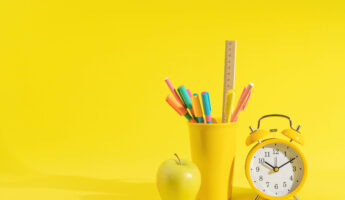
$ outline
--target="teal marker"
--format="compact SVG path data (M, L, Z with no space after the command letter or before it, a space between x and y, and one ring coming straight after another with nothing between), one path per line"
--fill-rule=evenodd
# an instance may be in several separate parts
M211 116L211 106L210 102L209 93L207 92L202 92L201 96L202 96L203 107L204 109L205 118L207 123L210 124L212 123Z
M188 109L192 109L193 107L192 108L192 103L189 95L184 85L183 85L181 86L177 89L177 90L183 102Z

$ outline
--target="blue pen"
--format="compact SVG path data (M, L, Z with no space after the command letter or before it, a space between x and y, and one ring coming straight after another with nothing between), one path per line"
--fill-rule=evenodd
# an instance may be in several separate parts
M208 92L202 92L201 96L202 96L203 107L206 121L209 125L210 124L212 123L211 116L211 108L209 94Z

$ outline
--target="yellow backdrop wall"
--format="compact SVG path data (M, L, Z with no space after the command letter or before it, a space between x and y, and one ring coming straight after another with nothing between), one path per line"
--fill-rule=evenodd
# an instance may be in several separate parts
M345 177L344 142L343 126L345 119L344 93L345 55L345 5L343 1L228 1L201 2L197 1L79 1L53 1L20 0L0 2L0 92L0 121L0 173L1 177L0 192L3 199L39 198L78 199L80 195L75 190L108 192L119 186L105 181L124 179L146 182L154 181L156 170L161 162L171 157L175 152L185 159L190 159L189 142L186 121L175 113L164 101L169 91L163 80L167 75L176 86L184 84L194 92L210 91L213 116L221 115L225 39L238 40L235 90L239 93L250 82L255 83L253 93L245 111L240 115L237 142L237 158L235 170L235 186L248 188L244 173L244 161L249 149L244 142L249 132L248 125L255 125L260 116L271 113L280 113L290 115L295 123L302 125L301 131L306 138L306 145L301 148L307 156L310 171L306 185L301 191L301 196L307 198L322 199L330 197L341 200L340 191ZM265 122L264 127L285 127L286 123L276 120ZM152 199L158 197L154 189L141 189ZM46 188L45 192L36 192L27 188ZM53 188L68 189L63 193L56 192ZM82 199L93 199L92 195L84 195ZM94 199L108 199L97 195Z

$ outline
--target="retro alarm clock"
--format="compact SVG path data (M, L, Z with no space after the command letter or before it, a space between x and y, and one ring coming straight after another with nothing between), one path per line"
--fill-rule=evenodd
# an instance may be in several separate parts
M289 116L277 114L268 115L262 116L258 121L257 129L255 130L250 125L251 132L246 141L247 146L256 143L254 147L250 151L247 157L245 166L246 176L252 188L257 194L255 200L259 199L278 200L285 200L293 197L298 200L296 193L300 190L306 180L307 170L307 165L305 157L296 144L303 145L305 140L299 131L300 125L293 129L292 121ZM281 134L286 136L287 140L276 138L268 138L269 132L277 132L277 129L260 129L260 121L268 117L279 117L288 119L290 124L289 128L282 131Z

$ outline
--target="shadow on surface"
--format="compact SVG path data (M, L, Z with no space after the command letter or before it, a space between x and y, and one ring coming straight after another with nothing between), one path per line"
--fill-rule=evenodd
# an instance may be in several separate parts
M154 183L149 183L147 184L152 186L150 187L151 191L151 192L145 194L141 192L138 193L136 192L138 188L135 185L134 188L135 188L132 192L128 191L123 191L116 194L98 194L82 195L79 200L128 200L143 199L158 200L160 199L157 193L158 192L152 191L153 188L155 191L155 187ZM255 194L251 189L247 188L234 187L233 190L232 200L252 200L255 196Z
M153 182L144 182L120 180L110 180L72 176L51 176L41 175L34 178L22 178L15 180L0 181L0 187L7 188L26 188L49 189L56 189L65 190L80 191L90 193L80 195L80 200L126 200L143 199L158 200L160 199L155 185ZM234 187L233 190L232 200L251 200L255 197L255 193L251 189L247 188Z
M89 192L110 193L122 193L126 191L131 192L150 193L156 189L153 183L144 182L136 181L114 180L100 179L87 177L69 176L55 176L37 175L34 177L20 178L3 181L0 180L0 186L6 188L25 188L23 187L46 189L54 189L73 190Z

